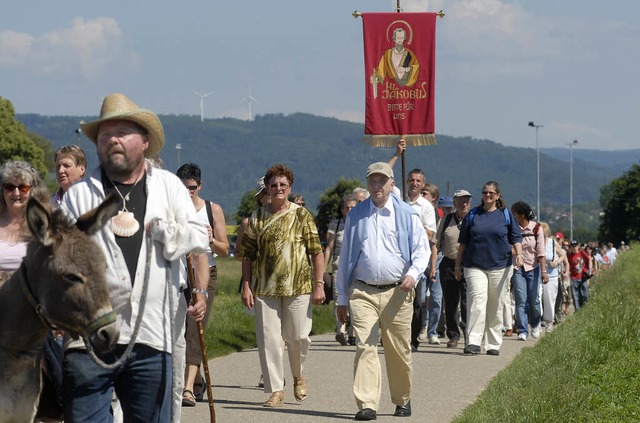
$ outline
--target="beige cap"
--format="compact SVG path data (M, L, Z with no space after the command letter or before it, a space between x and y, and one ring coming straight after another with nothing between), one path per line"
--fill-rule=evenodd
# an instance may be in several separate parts
M472 197L472 196L467 190L461 189L459 190L458 190L454 193L453 198L455 198L467 196Z
M370 165L367 170L367 178L372 174L377 173L382 174L388 177L393 179L394 177L393 171L391 167L388 163L384 162L377 162Z

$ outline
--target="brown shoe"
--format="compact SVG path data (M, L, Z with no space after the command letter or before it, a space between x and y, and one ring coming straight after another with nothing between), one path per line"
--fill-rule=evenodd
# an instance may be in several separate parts
M511 329L507 329L504 333L504 335L502 336L509 337L513 336L513 330Z
M263 404L264 407L276 407L281 406L284 402L285 394L284 396L284 391L276 391L271 394L271 396Z
M447 348L456 348L458 346L459 340L457 339L450 339L447 344Z
M303 377L304 376L302 376L298 378L294 376L294 396L296 400L300 402L305 400L307 396L307 385Z

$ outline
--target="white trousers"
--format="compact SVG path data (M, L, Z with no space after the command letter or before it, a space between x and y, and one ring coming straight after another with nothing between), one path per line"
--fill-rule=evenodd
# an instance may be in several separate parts
M286 344L291 371L294 377L300 377L303 373L304 363L307 356L311 341L309 336L312 326L312 311L311 294L289 297L276 297L256 296L255 301L256 335L260 361L264 383L264 392L269 393L284 390L284 353L281 342L283 339Z
M491 270L484 270L476 268L464 268L464 276L467 283L467 345L482 346L484 339L486 349L500 349L502 342L504 292L512 274L512 265L503 269Z
M549 280L547 284L542 284L543 295L542 302L543 306L543 310L542 321L549 322L553 323L555 315L555 305L557 297L558 291L558 276L549 276Z

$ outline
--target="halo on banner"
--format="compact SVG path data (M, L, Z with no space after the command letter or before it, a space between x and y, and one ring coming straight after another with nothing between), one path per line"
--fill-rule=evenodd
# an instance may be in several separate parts
M411 45L413 36L413 30L409 23L403 20L397 20L393 22L387 27L386 34L387 41L390 42L392 41L392 37L391 40L389 36L390 32L389 31L392 26L398 23L401 23L405 25L409 31L409 39L407 43L407 45Z

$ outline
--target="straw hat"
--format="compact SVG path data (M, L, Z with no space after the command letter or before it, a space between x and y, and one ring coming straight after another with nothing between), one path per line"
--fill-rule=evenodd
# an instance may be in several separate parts
M133 122L143 127L147 132L149 144L148 148L145 153L145 157L151 157L157 154L162 148L164 144L164 134L162 125L159 119L155 113L147 109L142 109L122 93L115 93L105 97L103 101L99 119L87 123L81 120L80 125L82 131L92 142L96 143L99 125L104 122L112 120L125 120Z

